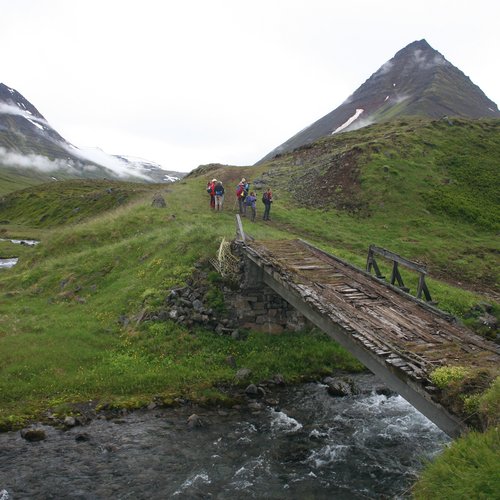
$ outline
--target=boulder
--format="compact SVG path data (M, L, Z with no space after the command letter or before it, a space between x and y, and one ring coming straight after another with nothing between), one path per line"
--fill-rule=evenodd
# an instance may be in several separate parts
M237 365L234 356L230 355L226 357L226 364L228 364L231 368L236 369Z
M156 194L153 199L152 203L152 207L159 208L165 208L166 206L166 202L162 195L158 194Z
M260 398L265 396L265 392L263 388L254 384L250 384L245 390L245 394L250 397L253 398Z
M75 439L76 442L86 442L91 440L89 439L91 439L89 434L85 432L80 433L76 434Z
M64 420L64 425L67 427L73 427L77 425L76 419L74 417L70 416L66 416Z
M236 379L239 380L244 380L250 377L252 373L250 369L246 368L242 368L238 370L235 376Z
M22 438L28 441L32 442L41 441L46 439L46 434L45 430L39 427L30 427L28 428L22 429L20 432Z
M246 394L251 397L258 397L259 393L258 387L254 384L250 384L245 390L245 394Z
M187 420L187 424L188 428L192 429L196 428L200 428L205 426L205 424L201 417L196 414L192 414Z
M338 379L330 377L328 377L323 381L327 386L328 394L334 397L340 397L351 396L353 393L353 388L352 384L348 381L342 379Z

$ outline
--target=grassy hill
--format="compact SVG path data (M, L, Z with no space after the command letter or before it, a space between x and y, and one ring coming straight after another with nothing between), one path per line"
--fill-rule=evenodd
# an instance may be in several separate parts
M204 402L228 400L226 387L235 383L235 371L225 360L233 355L239 367L251 368L255 382L281 372L289 382L316 376L337 369L360 370L359 364L329 339L316 332L270 336L250 332L246 340L240 341L199 329L189 331L172 322L155 320L171 288L182 285L216 252L222 238L234 237L234 188L242 175L258 186L272 186L275 196L270 222L245 223L246 230L257 238L303 238L363 268L369 243L374 243L426 264L430 273L429 288L439 307L464 318L480 303L490 302L494 314L499 315L498 292L498 159L500 150L499 121L416 121L380 125L329 138L257 167L203 166L175 185L150 185L100 181L69 181L46 184L9 193L0 199L0 238L36 238L42 242L32 249L0 241L0 257L20 256L17 267L0 270L0 427L15 428L33 418L40 418L48 407L58 416L76 411L71 403L92 400L109 407L137 407L154 400L170 403L181 397ZM222 180L228 189L224 213L210 212L205 185L212 176ZM500 398L495 385L491 392L476 398L470 411L483 411L494 424ZM157 192L166 198L167 208L153 208L150 201ZM412 289L416 289L416 277L404 277Z

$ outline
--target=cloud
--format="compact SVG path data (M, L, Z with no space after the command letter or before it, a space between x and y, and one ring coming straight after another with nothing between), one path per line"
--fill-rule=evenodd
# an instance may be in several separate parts
M33 168L45 172L60 170L77 175L79 170L93 171L97 169L96 164L111 170L119 177L125 178L131 176L150 181L150 177L138 171L127 162L108 154L98 148L77 148L69 143L55 140L50 134L44 134L44 137L65 150L73 156L81 160L77 169L74 161L57 159L53 160L37 154L23 154L0 147L0 161L6 165L27 168ZM0 114L5 114L23 117L42 132L53 130L47 121L34 115L29 111L20 107L22 103L17 105L0 102Z
M421 49L415 49L413 56L414 62L420 69L425 70L432 68L436 66L441 66L449 64L444 57L440 54L434 54L432 58L428 59Z
M69 173L77 173L74 164L71 160L64 160L58 159L52 160L43 156L35 154L30 154L24 155L17 152L8 150L0 146L0 163L4 165L12 167L29 168L36 169L45 172L60 171L62 170Z
M20 116L24 118L29 121L38 128L42 130L45 128L43 127L51 128L49 124L44 119L32 114L29 110L20 108L21 104L16 105L0 102L0 114L6 114L11 115Z
M375 123L375 120L370 118L371 117L367 117L365 118L361 118L356 120L346 128L346 130L351 131L357 130L363 128L372 124Z
M59 143L60 145L72 155L77 157L84 161L95 163L104 167L114 172L118 176L124 178L132 176L140 178L144 180L151 180L150 177L137 170L125 160L116 157L109 154L98 148L77 148L69 144Z
M377 75L382 75L387 73L392 69L393 65L394 64L390 61L385 62L380 68L377 73Z

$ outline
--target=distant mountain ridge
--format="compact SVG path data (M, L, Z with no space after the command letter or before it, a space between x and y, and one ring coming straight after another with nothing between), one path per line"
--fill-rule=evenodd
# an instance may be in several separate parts
M36 171L36 175L42 179L77 178L105 178L151 182L174 182L186 174L164 170L159 164L146 160L115 155L109 155L99 149L83 150L69 143L51 126L40 112L18 91L0 83L0 168L9 172L22 171L24 176L28 170Z
M269 153L256 164L262 163L281 153L287 152L326 136L345 131L354 130L370 124L408 116L422 116L432 118L439 118L445 116L457 116L467 118L499 118L500 114L497 105L486 96L464 73L454 66L424 40L420 40L410 44L396 53L394 57L384 64L342 104L334 110L299 132Z

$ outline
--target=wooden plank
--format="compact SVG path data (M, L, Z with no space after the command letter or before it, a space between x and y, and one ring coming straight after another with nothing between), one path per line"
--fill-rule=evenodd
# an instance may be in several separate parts
M388 259L399 263L409 268L424 274L428 274L425 266L409 260L393 252L375 245L370 245L369 250L374 253L382 256Z

